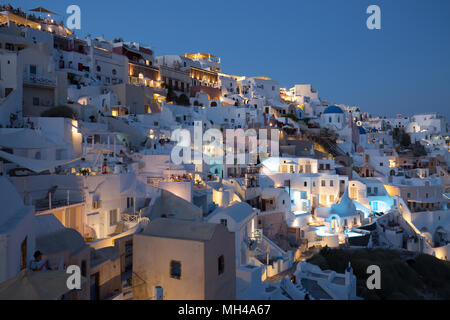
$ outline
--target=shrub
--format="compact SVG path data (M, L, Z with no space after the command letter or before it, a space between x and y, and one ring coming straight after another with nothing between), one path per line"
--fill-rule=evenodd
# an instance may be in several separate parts
M188 96L184 94L181 94L180 96L175 99L177 104L178 105L189 106L191 105L190 100Z
M65 118L76 119L76 112L72 109L70 107L64 106L57 106L45 111L41 113L41 117L60 117Z

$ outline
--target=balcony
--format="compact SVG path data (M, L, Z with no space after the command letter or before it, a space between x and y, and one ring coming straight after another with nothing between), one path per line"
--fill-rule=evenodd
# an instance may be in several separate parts
M30 73L24 72L23 76L23 80L24 84L32 85L33 86L46 87L55 88L57 85L57 80L56 76L44 76Z
M81 190L69 189L60 189L56 186L46 190L34 190L30 192L24 192L24 201L26 204L35 205L36 211L41 212L64 207L80 204L84 202L84 196Z

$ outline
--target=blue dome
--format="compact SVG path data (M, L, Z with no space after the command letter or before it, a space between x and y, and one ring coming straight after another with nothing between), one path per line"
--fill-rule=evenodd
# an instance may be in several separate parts
M358 126L359 134L366 134L366 130L361 126Z
M324 114L343 114L343 111L340 107L336 106L329 106L329 107L325 109Z

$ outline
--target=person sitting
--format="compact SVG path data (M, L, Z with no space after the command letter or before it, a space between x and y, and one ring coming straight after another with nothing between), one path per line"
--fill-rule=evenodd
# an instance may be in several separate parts
M31 261L30 265L30 269L33 271L42 271L51 270L51 268L49 266L49 262L47 259L43 260L42 258L42 254L39 250L34 253L34 260Z

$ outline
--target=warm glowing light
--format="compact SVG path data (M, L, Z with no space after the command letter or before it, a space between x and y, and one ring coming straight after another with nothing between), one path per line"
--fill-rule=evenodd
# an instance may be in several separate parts
M77 134L78 132L78 124L77 120L72 120L72 133Z
M396 167L396 163L395 160L389 160L389 168L395 168Z

